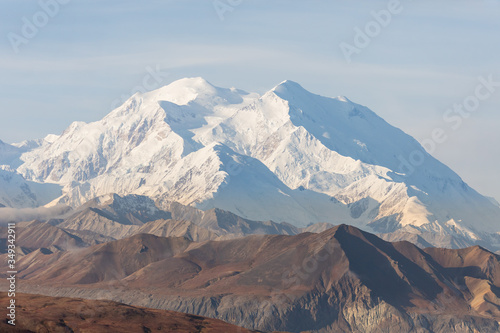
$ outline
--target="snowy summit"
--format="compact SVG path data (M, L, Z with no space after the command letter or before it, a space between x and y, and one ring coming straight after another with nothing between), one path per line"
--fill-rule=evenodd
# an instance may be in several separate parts
M302 226L317 222L346 223L379 233L401 231L413 233L446 235L470 241L484 240L497 245L500 228L500 208L468 186L456 173L425 152L416 140L389 124L366 107L352 102L346 97L328 98L311 93L293 81L285 81L262 95L231 89L216 87L202 78L185 78L151 92L135 94L101 120L92 123L74 122L59 136L52 136L29 148L1 147L0 164L9 165L10 174L23 178L29 188L29 182L48 183L61 187L61 192L48 191L53 202L77 206L93 198L111 193L147 195L160 204L175 201L203 209L218 208L228 210L248 219L283 221ZM420 151L425 158L419 166L409 165L408 158L413 151ZM3 192L0 203L7 206L23 206L22 200L13 201ZM25 206L34 205L33 201L26 201Z

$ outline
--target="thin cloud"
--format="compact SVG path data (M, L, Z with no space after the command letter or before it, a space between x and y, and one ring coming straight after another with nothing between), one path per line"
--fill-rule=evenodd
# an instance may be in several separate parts
M23 208L20 209L7 207L0 208L0 225L4 225L8 223L15 222L29 221L37 219L40 220L47 220L47 219L60 217L69 212L72 209L68 206L64 205L57 205L52 207Z

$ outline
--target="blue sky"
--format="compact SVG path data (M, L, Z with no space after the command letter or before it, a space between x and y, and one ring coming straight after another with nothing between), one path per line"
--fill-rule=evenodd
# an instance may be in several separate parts
M160 84L167 84L181 77L202 76L217 86L234 87L263 93L287 78L296 81L309 90L327 96L345 95L355 102L366 105L388 121L421 141L430 137L433 129L442 128L447 132L447 141L437 144L433 154L460 174L464 180L484 194L500 198L500 179L497 175L500 158L500 87L454 130L443 119L446 110L474 93L479 76L500 80L500 0L456 1L418 1L400 0L397 13L392 14L388 24L370 38L370 43L347 61L339 45L344 42L354 46L355 28L363 30L374 20L371 11L389 10L390 1L365 1L221 0L217 3L227 4L221 21L212 0L111 1L95 0L65 0L48 20L15 51L10 40L14 34L23 37L23 17L33 24L34 16L43 19L43 3L50 3L56 0L29 1L3 0L0 16L0 139L7 142L42 137L49 133L60 134L73 120L95 121L107 114L116 103L134 92L148 74L148 69L159 69L162 74Z

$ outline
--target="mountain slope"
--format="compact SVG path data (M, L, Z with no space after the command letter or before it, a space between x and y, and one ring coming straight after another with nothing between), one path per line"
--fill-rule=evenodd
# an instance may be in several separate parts
M19 276L28 279L36 273L37 279L67 281L68 284L88 284L119 279L127 276L151 263L171 257L187 248L191 242L184 238L160 238L153 235L141 234L133 236L122 242L114 241L98 245L79 251L57 252L52 256L40 251L35 251L23 257L23 261L27 266ZM44 270L43 266L52 266L52 269L39 274L40 269ZM43 259L38 258L39 253L43 255Z
M69 230L87 231L114 238L121 238L132 233L145 223L161 219L169 219L172 214L159 209L153 201L147 197L135 195L120 196L116 194L110 194L97 197L87 202L73 211L67 216L56 221L50 222L61 228Z
M57 295L124 300L136 305L174 310L217 318L252 329L327 332L383 332L390 328L399 332L445 332L465 330L487 332L496 332L499 328L500 311L499 284L500 260L498 256L478 246L461 250L441 249L420 249L408 242L388 243L373 235L342 224L318 234L304 233L294 236L272 235L256 235L238 239L195 243L182 238L163 238L150 235L140 235L90 247L82 251L50 254L33 252L18 261L20 284L25 291L35 291ZM56 283L58 288L49 288Z
M20 222L16 223L16 244L17 248L22 250L22 252L27 253L40 249L45 249L52 252L76 249L107 242L113 240L112 238L103 236L92 232L83 232L72 230L66 230L47 223L35 220L28 222ZM0 227L0 241L7 245L7 227ZM5 245L0 252L7 252L7 247ZM15 253L20 256L21 252Z
M261 96L235 89L217 88L199 77L180 80L152 92L135 95L101 120L90 124L75 122L54 141L22 154L20 158L24 163L16 170L29 180L54 183L64 186L64 195L56 201L76 206L92 198L109 193L146 195L161 202L175 201L203 209L222 208L248 219L283 221L302 227L314 222L347 223L375 232L384 233L400 231L417 233L427 241L433 243L427 234L460 238L472 244L482 241L493 249L500 247L500 208L465 184L454 172L425 152L418 142L400 130L390 125L370 110L343 97L327 98L310 93L294 82L286 81Z
M0 140L0 207L22 208L37 207L48 203L62 194L60 186L52 184L42 184L26 180L23 176L15 171L15 168L22 164L21 155L24 153L49 143L54 137L49 135L48 138L35 141L25 142L18 144L10 145Z
M45 205L62 194L61 187L55 184L44 184L31 181L27 181L24 177L9 167L0 166L0 205L13 208L31 208Z
M21 333L42 332L91 332L98 333L119 332L123 333L150 332L156 331L185 333L192 332L207 332L247 333L251 331L216 320L177 312L142 308L109 301L95 301L73 298L56 298L38 295L22 294L17 293L16 300L23 306L18 308L19 314L16 320L16 326L9 325L4 321L0 322L0 331L5 332ZM4 305L10 301L6 293L1 293L0 299Z
M194 241L214 240L221 238L218 234L208 229L199 226L189 221L183 220L159 220L151 222L145 224L133 232L133 234L149 234L161 237L182 237Z
M253 234L282 234L293 235L301 232L298 228L286 223L277 223L270 221L255 221L243 218L230 212L217 208L204 211L175 202L153 202L149 197L134 195L120 196L116 194L110 194L95 198L56 219L49 218L46 222L74 235L77 235L86 239L93 237L109 237L117 239L139 233L145 233L166 236L185 237L192 240L205 240L235 238Z

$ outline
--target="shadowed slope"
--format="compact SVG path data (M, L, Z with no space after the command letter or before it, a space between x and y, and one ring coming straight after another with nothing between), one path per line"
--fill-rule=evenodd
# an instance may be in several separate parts
M498 256L478 247L459 250L421 249L408 242L389 243L374 235L346 225L340 225L317 234L303 233L295 236L277 235L255 235L242 238L220 241L191 242L184 238L165 238L143 234L91 247L77 252L57 253L33 252L19 260L19 277L23 279L22 286L33 291L43 285L43 291L56 295L95 297L107 297L118 300L127 299L133 304L174 310L217 318L254 329L300 331L306 330L376 332L389 328L408 333L415 327L425 327L434 332L449 332L465 327L486 332L497 330L500 316L497 309L499 305ZM50 289L55 282L61 287Z

